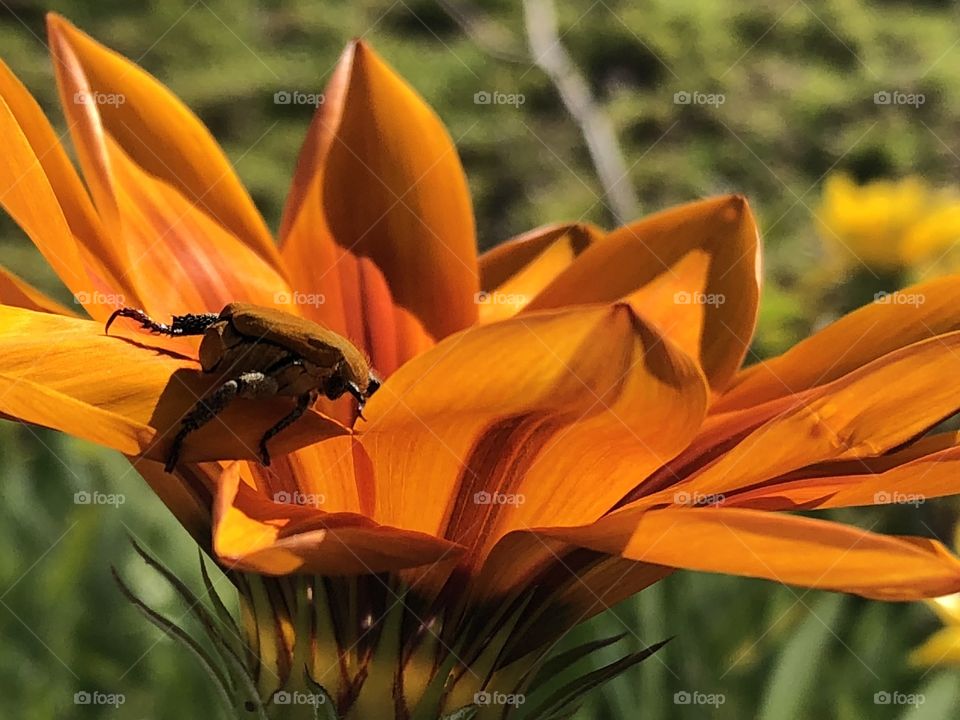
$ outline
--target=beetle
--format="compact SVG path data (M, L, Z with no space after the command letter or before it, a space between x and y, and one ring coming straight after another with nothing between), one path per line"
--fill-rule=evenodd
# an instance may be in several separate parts
M303 415L321 393L333 401L348 393L357 400L360 418L366 401L381 385L363 353L345 338L318 324L275 308L236 302L225 306L221 312L173 316L169 325L155 321L142 310L129 307L119 308L107 319L104 332L108 335L111 324L119 317L134 319L151 332L175 337L203 335L199 350L199 362L204 373L215 373L227 379L204 400L199 401L183 418L166 460L165 471L172 472L178 461L184 440L190 434L212 420L236 398L255 398L275 396L296 397L296 407L262 435L259 448L260 460L265 467L271 465L267 442Z

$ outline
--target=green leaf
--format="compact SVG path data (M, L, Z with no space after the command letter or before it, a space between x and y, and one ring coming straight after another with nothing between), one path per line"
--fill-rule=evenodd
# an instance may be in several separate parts
M314 720L339 720L334 702L325 688L314 680L311 676L307 667L304 667L304 676L307 686L323 698L322 702L314 706Z
M540 720L567 711L589 691L602 685L634 665L651 656L667 643L669 638L636 653L633 653L603 667L579 677L557 690L542 702L528 710L523 708L518 716L532 720Z
M111 572L121 591L128 600L143 613L148 620L166 634L181 642L185 647L193 653L210 676L226 708L232 711L236 709L232 698L233 692L230 682L223 671L203 648L184 631L171 621L152 609L139 599L123 581L115 568L111 566ZM261 720L267 720L261 711L260 716Z
M566 651L548 658L534 678L531 687L538 687L541 683L557 676L582 659L599 650L619 642L627 633L621 633L616 635L578 645Z

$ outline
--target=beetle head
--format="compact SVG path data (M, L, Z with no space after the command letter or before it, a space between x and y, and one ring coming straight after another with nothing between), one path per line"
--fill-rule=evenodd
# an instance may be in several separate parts
M367 377L366 387L362 389L355 383L351 382L347 384L347 391L358 401L358 415L363 418L362 412L366 402L380 387L381 382L377 376L371 371Z
M362 386L359 382L345 378L342 370L330 375L325 384L324 393L330 400L336 400L346 392L357 400L359 413L361 419L364 405L369 398L381 386L381 380L371 371Z

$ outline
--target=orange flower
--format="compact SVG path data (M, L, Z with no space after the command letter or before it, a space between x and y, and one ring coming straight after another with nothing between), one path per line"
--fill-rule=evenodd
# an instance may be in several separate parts
M369 47L359 42L347 47L310 127L283 216L278 246L208 130L154 78L55 15L48 25L60 93L88 193L35 101L7 68L0 65L0 200L93 319L80 319L5 271L0 276L0 414L61 430L126 453L173 513L228 570L243 595L250 670L261 700L279 688L309 687L299 669L355 717L436 717L476 702L476 692L532 693L546 649L570 627L680 568L742 575L887 599L925 598L960 591L960 562L936 541L888 536L780 511L863 505L956 493L959 447L953 435L920 436L960 407L960 376L954 371L960 339L960 279L946 278L904 291L924 302L883 302L861 309L774 360L740 371L754 328L760 285L759 236L747 202L736 196L707 199L664 211L608 233L581 223L539 228L477 258L470 199L455 147L435 114ZM148 336L131 327L105 337L102 320L118 305L137 305L156 317L218 310L232 300L253 302L301 315L354 340L386 380L359 420L348 401L322 402L274 440L271 468L256 463L257 440L289 407L287 401L240 401L188 439L175 477L162 473L162 461L181 417L211 386L198 369L195 340ZM556 698L527 702L518 717L546 717Z

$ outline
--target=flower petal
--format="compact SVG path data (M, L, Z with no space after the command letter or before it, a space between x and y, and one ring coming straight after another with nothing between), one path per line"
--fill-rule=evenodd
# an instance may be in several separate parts
M109 281L116 291L130 298L130 302L136 302L132 286L123 280L123 264L120 260L126 255L113 237L105 232L83 184L58 137L39 105L5 63L0 60L0 94L31 147L45 174L62 212L78 244L87 250L90 256L99 260Z
M591 246L527 306L528 311L574 304L613 301L625 297L666 335L699 360L714 390L722 389L738 369L746 353L756 321L760 281L760 247L757 228L746 200L739 196L723 196L671 208L615 230L602 241Z
M122 219L122 236L129 252L128 271L145 300L143 309L160 317L176 314L219 311L230 302L243 301L269 306L283 305L283 309L297 313L298 308L284 303L290 292L283 277L251 249L242 243L170 185L149 175L128 157L108 135L105 140L114 179L114 201Z
M166 456L170 437L178 428L182 418L219 380L200 371L196 362L122 338L105 336L99 323L0 306L0 412L8 417L53 428L129 454L162 461ZM236 401L216 419L191 435L183 447L182 459L187 462L215 459L256 458L258 443L264 432L291 409L290 402L277 398L264 401ZM271 450L278 456L304 445L349 431L332 421L312 411L272 441Z
M603 552L635 560L687 569L769 579L786 584L841 591L884 600L915 600L956 592L960 587L960 561L935 540L885 536L827 521L735 508L673 508L646 512L637 510L621 510L589 526L562 530L546 530L543 534Z
M284 219L282 253L295 287L310 292L323 292L329 267L316 267L312 261L318 238L314 228L298 222L298 215L311 204L322 208L331 237L342 250L373 261L385 277L393 302L413 314L433 338L440 338L474 323L478 312L473 298L478 288L473 216L465 177L452 141L438 118L414 91L365 44L357 41L347 48L313 122L301 156ZM356 314L361 308L346 307L347 315Z
M886 296L843 317L826 328L799 343L782 355L755 365L742 372L713 408L718 412L746 407L831 382L884 355L919 341L960 329L960 276L950 276L919 284Z
M206 180L175 159L185 148L160 133L168 125L188 137L196 160L216 168L218 163L206 156L209 147L182 122L195 123L174 100L153 102L151 93L163 94L156 83L126 61L103 48L58 17L50 17L50 32L64 107L93 198L108 231L123 247L122 278L136 288L142 309L159 316L219 310L230 301L243 300L269 305L289 289L275 268L278 261L276 250L265 261L261 247L248 236L243 242L232 232L233 220L227 223L224 206L210 209L196 193ZM186 182L168 178L171 171L157 169L159 146L170 151L171 168L183 171ZM138 121L133 117L147 111L155 113L161 124L153 128L152 121ZM117 98L116 102L75 101L79 98ZM123 91L118 83L127 75L130 87ZM135 304L126 299L116 304ZM227 182L224 197L230 196Z
M465 544L478 536L489 542L513 528L538 523L572 524L601 516L633 484L678 452L696 432L705 411L708 390L696 364L644 324L627 305L580 308L519 316L503 322L473 328L447 339L399 369L367 404L368 423L362 426L361 441L372 461L377 487L375 517L381 522L438 534ZM614 475L594 473L596 465L606 468L629 449L630 465ZM521 502L500 503L499 497L523 498Z
M9 305L30 310L66 315L73 315L73 312L42 293L8 270L0 266L0 305Z
M0 98L0 135L5 139L4 151L0 155L0 204L30 238L64 283L93 315L102 317L109 313L115 303L108 302L116 296L117 290L104 276L103 269L92 255L82 252L67 222L57 197L33 148L22 131L17 119L4 100Z
M919 342L887 355L820 388L816 388L793 398L792 407L759 427L697 474L657 494L646 497L643 502L654 503L678 492L695 493L702 496L723 495L816 463L877 456L921 434L960 407L960 380L955 371L957 354L960 350L960 331Z
M303 572L325 575L367 574L454 561L462 549L441 538L379 525L364 516L347 513L326 513L303 506L273 502L240 481L238 463L227 468L220 479L214 513L214 549L220 561L232 568L269 575L280 575Z
M922 666L953 665L960 665L960 627L951 626L940 629L925 641L922 645L911 652L909 658L910 664Z
M543 226L495 247L479 257L480 285L482 292L478 294L480 322L484 323L506 318L519 311L563 271L588 247L602 238L602 232L591 225L578 223L574 224L555 224Z
M103 141L108 134L141 169L179 191L185 198L275 267L279 266L278 251L261 217L229 162L209 132L190 110L157 80L133 63L95 41L59 15L51 13L48 17L48 34L62 101L82 166L97 205L103 213L113 193L108 152Z
M761 508L767 510L830 508L886 504L921 504L931 499L960 493L960 445L957 441L957 433L945 433L926 438L901 451L878 457L815 465L725 499L724 506Z

